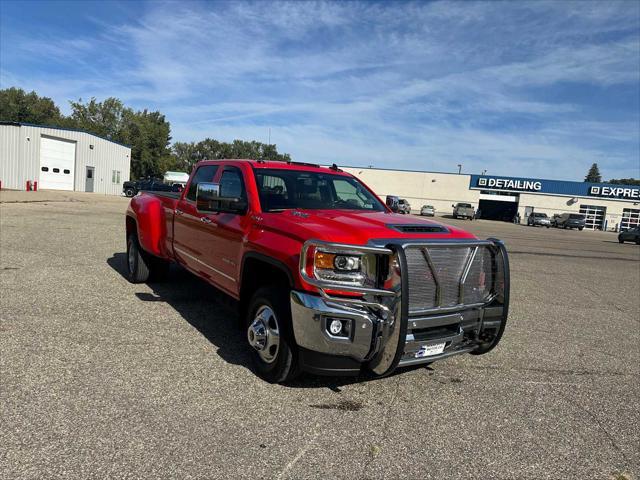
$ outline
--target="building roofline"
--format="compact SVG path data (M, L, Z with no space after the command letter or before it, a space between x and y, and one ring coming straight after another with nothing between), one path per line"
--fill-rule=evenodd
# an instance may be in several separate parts
M411 173L442 174L460 176L490 177L507 179L512 180L533 180L549 182L554 182L578 184L585 184L597 186L636 188L638 186L632 185L602 182L585 182L577 180L566 180L545 178L529 177L516 177L504 175L465 173L445 172L421 170L409 169L399 169L375 167L366 167L345 165L341 165L341 168L359 169L366 170L397 171Z
M52 125L48 125L36 124L24 122L0 121L0 125L19 126L24 126L40 128L45 128L83 133L117 144L129 148L133 146L126 144L122 143L85 130L73 128L56 126Z

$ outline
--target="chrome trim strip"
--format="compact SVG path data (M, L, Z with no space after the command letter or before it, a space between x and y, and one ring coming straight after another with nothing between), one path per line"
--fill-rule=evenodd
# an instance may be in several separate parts
M200 264L221 276L226 278L235 283L236 279L213 267L184 251L174 246L174 250L187 257Z

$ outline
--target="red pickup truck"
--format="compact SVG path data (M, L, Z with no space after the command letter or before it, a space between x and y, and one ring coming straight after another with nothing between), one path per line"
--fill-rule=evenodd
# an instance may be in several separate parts
M302 371L333 375L359 374L363 369L377 376L388 375L398 367L429 363L458 353L485 354L501 340L507 319L509 298L509 266L504 244L497 239L480 240L463 230L418 217L392 213L370 189L353 176L334 166L327 168L302 163L247 160L199 161L183 193L143 192L132 198L126 214L127 261L129 280L142 283L165 274L173 261L238 300L244 328L257 373L268 382L286 382Z

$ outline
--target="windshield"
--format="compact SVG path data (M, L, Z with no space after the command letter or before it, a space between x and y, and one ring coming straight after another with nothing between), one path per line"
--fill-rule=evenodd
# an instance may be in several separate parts
M467 203L459 203L458 206L460 208L472 208L471 204Z
M385 206L356 179L352 177L314 172L278 169L256 169L255 173L262 210L266 212L272 212L290 209L346 209L376 211L385 211Z
M547 215L544 213L534 213L533 216L543 218L547 218Z

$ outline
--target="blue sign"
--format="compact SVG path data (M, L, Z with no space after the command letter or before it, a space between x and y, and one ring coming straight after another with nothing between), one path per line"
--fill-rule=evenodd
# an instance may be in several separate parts
M506 177L479 175L471 175L470 182L470 189L546 194L579 197L593 197L628 200L640 200L640 186L634 186L613 184L537 179L513 177Z

